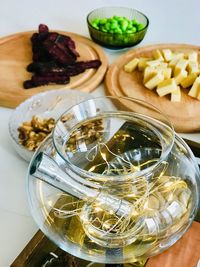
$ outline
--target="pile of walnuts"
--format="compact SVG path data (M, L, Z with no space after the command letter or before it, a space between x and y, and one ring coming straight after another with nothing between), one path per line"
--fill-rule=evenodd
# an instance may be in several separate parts
M50 134L53 129L55 125L55 119L53 118L43 119L36 116L33 116L31 120L32 121L25 122L18 128L19 136L18 134L19 139L19 143L26 147L27 149L31 151L35 151L42 141Z

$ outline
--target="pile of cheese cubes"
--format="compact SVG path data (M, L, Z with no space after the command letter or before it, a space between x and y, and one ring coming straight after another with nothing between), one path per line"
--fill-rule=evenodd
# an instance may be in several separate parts
M161 50L154 50L152 53L152 58L146 58L142 57L133 59L124 66L124 70L127 72L132 72L136 69L143 72L143 82L146 88L151 90L155 89L159 96L163 96L171 94L171 101L180 102L181 100L181 88L188 88L188 95L197 99L200 100L200 71L198 59L198 51L178 52L173 52L169 49L163 49Z

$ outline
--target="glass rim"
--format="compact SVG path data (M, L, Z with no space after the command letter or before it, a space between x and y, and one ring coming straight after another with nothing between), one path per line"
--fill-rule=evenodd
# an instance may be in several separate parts
M138 10L133 8L118 6L105 6L103 7L97 8L93 10L88 14L86 19L89 26L93 29L98 32L100 32L104 34L111 35L111 34L114 35L133 35L131 34L135 35L144 31L148 28L149 24L149 20L147 16L145 14ZM105 9L109 9L114 10L112 9L117 9L117 8L121 9L134 11L141 15L146 19L146 23L145 27L141 29L134 33L112 33L104 32L100 30L99 30L94 27L93 26L90 21L89 18L91 15L93 13L97 11L103 10Z
M84 176L92 179L98 181L111 181L120 182L124 181L141 176L146 174L157 167L158 166L163 162L170 152L173 145L174 144L175 134L174 128L167 116L157 108L151 104L142 100L135 98L130 97L112 96L98 96L100 97L96 97L84 100L72 106L65 111L56 122L55 126L52 132L52 136L53 144L58 154L68 165L71 170L72 171L80 175L84 175ZM172 135L172 138L167 146L167 147L163 152L163 147L161 147L161 154L157 162L151 165L151 166L139 171L131 172L127 174L113 175L103 175L103 179L101 174L97 173L88 171L83 169L72 163L60 149L55 137L58 124L63 115L68 113L75 107L92 100L95 101L103 99L101 100L103 100L107 99L112 101L113 100L124 100L143 104L146 107L150 108L154 111L155 111L162 116L165 122L163 122L150 116L149 116L142 114L142 115L147 117L148 118L156 120L168 126ZM132 112L138 114L140 113L134 112ZM95 117L91 117L91 119L93 118Z

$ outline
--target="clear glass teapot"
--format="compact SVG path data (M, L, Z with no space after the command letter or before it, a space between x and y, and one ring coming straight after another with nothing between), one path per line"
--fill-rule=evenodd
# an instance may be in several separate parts
M78 257L91 261L102 263L117 263L136 262L162 252L176 242L189 227L197 211L199 199L200 177L198 166L191 151L184 141L176 134L167 118L151 105L135 99L110 97L101 97L84 101L68 109L57 122L53 133L44 141L36 152L29 166L27 184L29 204L33 216L40 229L54 242L62 249Z

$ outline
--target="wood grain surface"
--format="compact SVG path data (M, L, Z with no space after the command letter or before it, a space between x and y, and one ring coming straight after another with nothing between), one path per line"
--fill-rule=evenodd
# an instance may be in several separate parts
M97 70L91 69L86 70L85 72L71 78L69 84L63 85L50 85L42 86L30 89L23 89L23 83L24 81L31 78L32 74L26 71L26 66L32 62L32 54L30 38L34 31L19 33L5 37L0 38L0 106L3 106L13 108L29 97L43 91L62 88L79 89L86 92L90 92L98 86L102 80L107 69L108 62L106 57L102 48L87 38L74 33L58 31L61 33L70 36L75 42L77 51L79 52L80 56L77 60L86 60L101 59L102 65Z
M190 228L183 236L180 240L167 250L159 255L151 258L148 262L146 266L147 267L197 267L197 263L200 258L200 223L194 222Z
M128 62L135 57L152 57L152 51L156 49L170 48L173 51L179 51L184 52L192 50L199 51L200 47L198 46L183 44L159 44L145 47L136 48L127 52L118 58L110 67L106 75L105 82L106 87L108 95L117 96L126 96L136 98L148 102L153 105L166 115L169 119L177 132L194 132L200 130L200 101L191 97L187 95L188 90L182 90L181 102L171 102L169 96L159 97L155 91L156 90L149 90L145 88L142 82L142 73L137 70L132 73L128 73L123 70L124 65Z

